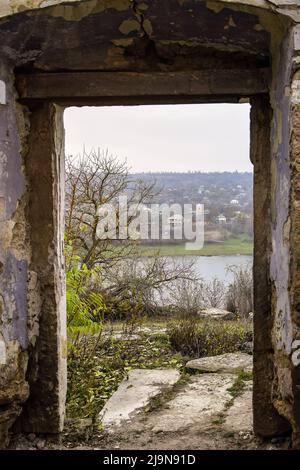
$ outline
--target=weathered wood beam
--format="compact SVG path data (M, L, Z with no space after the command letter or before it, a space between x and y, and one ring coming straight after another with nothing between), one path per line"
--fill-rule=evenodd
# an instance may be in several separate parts
M270 69L251 69L239 70L233 69L231 70L208 70L185 72L164 72L144 73L122 72L74 72L25 74L17 75L16 80L18 90L21 100L45 100L68 103L93 100L98 101L121 99L129 99L145 101L159 101L165 98L171 102L195 99L199 101L205 101L205 97L214 98L216 102L222 97L238 97L246 97L269 92Z

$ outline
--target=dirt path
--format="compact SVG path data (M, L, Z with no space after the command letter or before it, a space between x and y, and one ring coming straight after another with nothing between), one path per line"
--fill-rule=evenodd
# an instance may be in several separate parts
M170 449L186 450L190 449L195 450L274 449L284 449L289 447L289 439L274 439L264 442L254 437L252 430L252 383L249 379L243 381L240 374L208 373L193 375L180 381L169 390L152 399L146 407L133 418L105 431L96 429L89 426L89 420L81 420L76 423L68 423L64 432L59 438L51 436L19 435L12 438L11 449L83 449L90 450L95 449L104 450L123 449L134 450L151 449L172 450Z

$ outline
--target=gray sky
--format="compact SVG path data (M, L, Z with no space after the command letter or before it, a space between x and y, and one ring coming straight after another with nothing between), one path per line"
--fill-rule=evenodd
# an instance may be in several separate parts
M82 151L84 144L86 149L97 148L107 149L122 160L126 158L129 165L133 171L187 171L191 170L208 171L253 171L249 158L249 116L250 106L246 104L220 104L198 105L188 105L113 107L96 107L68 108L65 112L66 142L66 153L70 155L76 155Z

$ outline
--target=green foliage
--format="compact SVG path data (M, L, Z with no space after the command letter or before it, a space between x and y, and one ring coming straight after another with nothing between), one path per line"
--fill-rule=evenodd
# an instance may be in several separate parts
M106 311L106 307L102 295L94 290L93 289L93 278L99 274L99 269L89 269L85 264L79 267L75 266L68 271L66 276L67 284L67 291L66 295L67 305L67 320L68 328L79 327L93 327L94 322L97 320L102 319Z
M238 351L243 343L248 339L249 333L247 326L240 322L233 321L200 320L193 316L188 316L180 317L172 321L168 328L168 332L171 344L176 350L187 356L196 357L212 356L232 352Z

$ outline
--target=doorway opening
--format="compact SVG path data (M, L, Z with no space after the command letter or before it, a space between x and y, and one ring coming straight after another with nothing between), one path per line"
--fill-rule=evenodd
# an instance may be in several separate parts
M123 441L126 433L125 446L145 447L145 441L160 448L176 444L176 448L186 448L186 429L188 425L190 447L206 448L209 432L215 434L219 426L219 448L239 446L238 439L251 448L252 428L253 284L252 280L253 248L253 182L252 165L249 158L250 136L250 104L191 105L170 105L88 108L68 108L64 114L66 137L66 230L67 319L69 347L68 372L67 417L90 432L96 424L111 432L108 447ZM210 430L202 442L200 435L205 428ZM227 443L221 436L227 432L231 437ZM241 418L236 422L237 408ZM92 439L99 440L99 431ZM218 139L213 138L218 128Z

